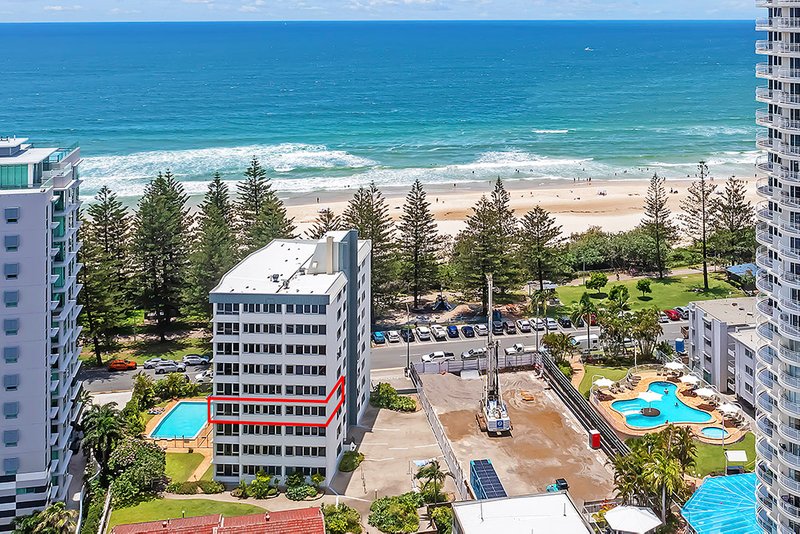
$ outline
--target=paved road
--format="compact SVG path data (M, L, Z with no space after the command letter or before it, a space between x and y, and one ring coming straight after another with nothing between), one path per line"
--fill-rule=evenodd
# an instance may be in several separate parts
M133 377L140 370L110 373L104 369L88 369L81 372L80 378L84 381L84 387L91 392L104 392L130 390L133 386ZM473 348L485 346L486 337L469 338L449 339L445 341L414 342L410 344L410 358L412 362L418 362L424 354L439 350L444 350L459 355L464 351ZM372 351L372 369L377 370L391 368L406 367L407 349L405 342L375 346ZM536 345L536 334L503 335L496 336L502 350L515 344ZM662 324L664 332L663 338L671 342L681 336L681 327L686 326L688 321L679 321ZM187 367L187 375L191 378L207 368L207 366ZM576 328L561 330L576 335L585 335L585 328ZM157 378L153 370L144 370L149 376ZM592 333L597 333L599 329L593 326ZM542 331L538 337L541 341Z

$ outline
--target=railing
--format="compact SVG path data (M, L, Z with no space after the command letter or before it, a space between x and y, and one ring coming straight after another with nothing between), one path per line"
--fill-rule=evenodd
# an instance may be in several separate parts
M800 456L794 454L787 450L779 449L779 455L782 460L794 468L800 468Z
M763 369L757 373L757 377L759 381L763 385L767 388L771 390L774 385L774 381L769 375L769 370Z
M796 415L800 415L800 403L786 399L785 397L781 397L779 401L779 405L781 409L788 411Z
M800 53L800 45L795 43L788 43L766 40L756 40L756 52L776 53L780 54L787 53Z
M440 421L428 399L424 391L423 384L415 367L413 365L409 370L409 374L412 381L417 390L418 396L425 412L426 416L441 450L449 471L454 480L457 491L461 500L471 500L472 496L467 486L467 479L459 463Z
M757 193L763 196L771 197L773 193L773 186L769 185L769 180L765 178L760 178L757 183Z
M791 491L800 492L800 482L797 481L781 473L779 473L777 478L780 484Z
M765 416L761 416L763 417L758 417L756 421L757 425L762 432L769 437L773 436L774 431L768 420Z
M774 212L769 206L768 202L762 202L757 205L756 210L756 214L763 220L772 220L774 216Z
M789 324L785 321L780 321L778 329L781 334L788 337L792 337L793 339L800 340L800 329L794 326ZM800 357L800 354L796 353L792 356Z
M790 207L795 208L800 208L800 198L790 195L788 192L782 191L779 199L781 203Z
M766 87L759 87L756 91L756 98L771 103L787 105L800 105L800 95L785 92L785 91L770 89Z
M800 5L800 0L756 0L756 7L767 8L772 7L783 6Z
M797 429L785 424L780 424L777 426L778 434L786 439L791 440L800 440L800 429Z
M784 511L795 517L800 518L800 508L797 507L787 502L780 498L779 502L780 508Z
M756 278L756 288L761 291L767 293L772 293L774 287L773 283L769 281L768 276L760 273Z
M776 67L762 63L756 65L756 75L760 77L770 77L780 79L792 79L800 77L800 69L792 69L784 67Z
M773 243L774 239L772 234L765 230L758 230L757 228L756 234L756 238L758 243L765 245L769 245Z
M488 364L488 360L484 357L468 360L461 360L457 359L443 362L417 362L412 364L418 373L425 374L451 373L455 374L465 371L473 370L486 371ZM527 368L541 366L542 358L541 353L531 352L533 353L515 354L511 355L501 354L498 357L498 368L502 370L507 369Z
M789 388L796 389L800 390L800 378L796 377L790 375L784 371L780 371L778 377L778 382L782 385Z
M765 438L759 438L756 443L756 448L762 457L771 462L773 458L773 452L767 442Z
M759 407L767 413L771 413L774 407L773 403L769 400L766 400L770 397L766 396L759 395L756 397Z
M779 358L790 363L800 365L800 352L781 346L778 351Z
M760 31L767 31L777 29L787 29L800 28L800 20L793 17L774 17L772 18L766 18L756 19L756 28Z

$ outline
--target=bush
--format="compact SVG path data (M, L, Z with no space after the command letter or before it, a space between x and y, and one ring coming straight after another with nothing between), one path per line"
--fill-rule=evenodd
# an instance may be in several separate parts
M218 494L223 492L225 488L223 484L219 482L211 480L201 480L196 483L203 493L208 494Z
M423 499L425 503L440 503L448 501L447 495L442 492L441 484L436 488L437 492L434 492L434 485L429 483L425 485L422 489L421 494Z
M399 396L396 389L387 383L379 383L370 395L370 404L377 408L385 408L395 411L408 412L412 412L416 410L416 403L412 398Z
M437 529L437 534L451 534L453 519L453 513L450 506L441 506L434 509L431 513L431 518Z
M309 484L303 484L292 486L287 488L286 492L286 496L289 500L298 501L304 500L307 498L313 497L317 495L317 489L313 486Z
M344 504L337 505L323 505L322 508L325 524L326 534L361 534L362 530L360 514L354 509Z
M343 472L351 472L358 468L360 464L365 458L363 454L357 451L346 451L343 456L339 464L339 470Z
M374 501L370 507L369 524L386 533L411 533L416 532L419 526L419 517L416 510L422 506L422 497L419 493L410 492L394 497L384 497Z
M561 371L567 378L571 378L573 374L573 370L571 366L568 362L562 362L558 364L558 367Z
M272 476L267 474L263 471L259 471L256 475L256 477L250 484L247 491L248 495L257 499L264 499L277 493L272 484ZM269 492L273 489L272 493Z
M239 485L235 489L231 491L231 496L236 497L234 498L244 499L248 498L248 488L247 484L244 480L240 480Z
M84 505L86 510L84 520L81 527L81 534L97 534L103 512L107 491L99 485L99 481L95 480L90 483L89 490Z

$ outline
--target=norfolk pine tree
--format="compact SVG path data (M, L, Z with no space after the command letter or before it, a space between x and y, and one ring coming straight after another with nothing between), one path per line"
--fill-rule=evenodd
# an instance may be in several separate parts
M237 233L244 255L249 253L256 249L254 231L257 222L271 189L266 173L255 155L244 174L245 179L237 184L237 200L235 204L235 210L237 221Z
M681 204L683 213L680 217L685 234L701 246L703 269L704 290L709 290L708 271L708 240L713 227L714 215L714 208L713 195L717 186L707 180L708 168L703 160L698 164L699 178L689 186L687 196Z
M182 187L170 172L160 174L145 187L134 222L134 233L132 243L133 257L137 272L136 277L140 303L143 308L154 313L156 317L156 326L162 342L166 340L165 333L172 319L183 304L187 276L191 222L186 204L187 198Z
M251 243L252 248L248 252L261 248L265 246L275 239L290 239L294 237L295 228L293 219L288 218L284 204L270 188L256 220L255 224L251 229L249 233L251 237Z
M721 195L717 195L713 201L714 207L714 214L713 223L714 233L712 240L719 252L730 264L734 264L738 261L750 259L756 247L754 231L754 223L755 215L753 206L746 198L746 185L744 181L731 177L726 182Z
M664 187L665 179L656 174L651 178L645 202L642 226L646 233L651 236L654 241L656 263L660 278L664 277L666 258L670 240L674 235L674 229L670 221L671 212L667 204L668 197Z
M321 239L328 231L337 231L342 229L341 217L335 215L331 209L327 208L324 208L320 210L312 228L306 231L306 236L310 239Z
M435 221L430 210L430 202L426 200L426 193L420 181L416 180L412 186L406 198L400 220L399 229L402 246L398 250L402 278L409 286L410 292L413 297L414 308L418 308L420 294L437 286L439 265L438 254L440 242Z
M558 254L558 245L562 232L562 227L556 224L555 220L548 211L537 206L523 217L521 222L522 232L521 252L524 264L531 276L539 282L539 290L544 290L544 282L545 276L549 276L556 270L555 261Z

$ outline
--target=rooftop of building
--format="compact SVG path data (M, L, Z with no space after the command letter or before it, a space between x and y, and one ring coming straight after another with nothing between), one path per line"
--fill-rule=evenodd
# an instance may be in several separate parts
M692 528L698 534L748 534L761 531L756 518L756 473L713 477L705 480L683 507L681 513Z
M28 148L10 156L0 156L0 166L13 165L25 165L41 163L49 159L51 155L59 150L58 148Z
M329 273L325 266L319 264L318 248L329 246L325 238L320 240L286 239L274 240L266 246L250 254L223 277L217 287L211 291L216 294L247 294L306 295L322 295L327 294L336 281L345 275L340 271L333 270ZM346 231L327 233L337 243L347 235ZM359 248L368 246L367 242L359 240Z
M323 516L319 507L270 512L234 517L224 517L219 514L185 518L180 518L115 526L112 530L112 534L270 534L325 534L325 529Z
M565 492L557 492L478 501L466 501L453 504L453 511L464 534L494 534L498 532L505 534L529 534L533 532L557 532L561 534L588 534L593 532L583 519L573 502Z
M0 148L10 148L17 147L27 142L29 138L24 138L10 137L0 136Z
M755 328L748 328L729 333L729 335L751 350L756 351L763 343Z
M755 325L757 315L755 307L756 297L736 297L732 298L701 301L697 301L693 303L695 307L702 310L707 314L712 316L718 320L729 325Z

